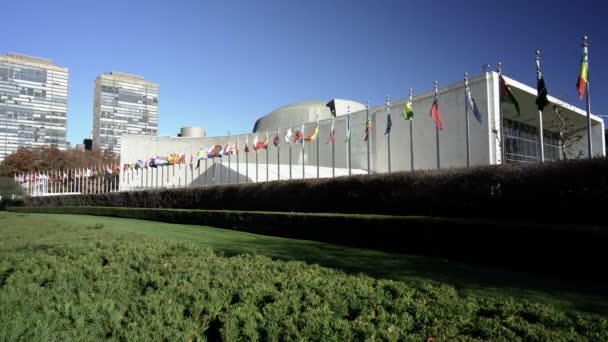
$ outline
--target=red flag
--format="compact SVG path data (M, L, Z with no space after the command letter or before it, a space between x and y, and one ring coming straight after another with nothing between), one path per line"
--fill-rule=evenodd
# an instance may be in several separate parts
M443 127L441 119L440 119L438 106L437 99L435 99L432 105L432 107L430 113L431 118L436 122L437 127L441 130L443 130Z

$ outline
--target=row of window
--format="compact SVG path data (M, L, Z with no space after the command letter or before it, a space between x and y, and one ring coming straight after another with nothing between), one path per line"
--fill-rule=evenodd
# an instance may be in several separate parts
M503 122L503 126L505 130L505 153L507 162L538 163L540 160L540 140L537 127L529 125L505 118ZM543 131L543 143L545 160L560 160L560 146L558 133Z

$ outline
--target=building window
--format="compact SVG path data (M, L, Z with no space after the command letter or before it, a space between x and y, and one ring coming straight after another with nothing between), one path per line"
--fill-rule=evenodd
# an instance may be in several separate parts
M503 124L505 131L505 154L507 162L526 163L540 163L539 139L537 127L529 125L505 118ZM546 161L560 160L559 135L554 132L544 131L543 136L544 156Z

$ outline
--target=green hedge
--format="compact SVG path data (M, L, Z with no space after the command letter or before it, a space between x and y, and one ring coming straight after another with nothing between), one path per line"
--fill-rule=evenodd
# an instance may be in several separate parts
M324 212L455 217L516 217L551 222L604 222L603 207L608 201L608 160L604 158L548 163L543 166L510 165L394 173L389 174L354 176L329 179L295 180L263 183L124 192L107 194L40 197L26 199L24 206L95 206L196 209L299 212Z
M414 254L451 258L495 265L514 266L520 269L529 269L542 272L583 274L596 277L604 274L602 265L608 262L608 250L604 247L608 242L608 228L593 226L519 223L502 220L407 217L379 215L324 214L230 211L95 207L23 207L10 209L16 212L82 214L121 217L184 224L206 225L275 236L312 240Z

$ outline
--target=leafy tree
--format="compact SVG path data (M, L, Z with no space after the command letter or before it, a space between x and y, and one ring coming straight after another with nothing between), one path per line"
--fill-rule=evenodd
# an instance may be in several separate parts
M50 147L42 147L40 148L20 148L14 153L8 156L0 165L0 176L4 176L13 177L15 174L22 173L55 170L65 170L69 169L93 167L101 165L112 165L120 163L118 155L110 152L102 151L86 151L72 150L62 151L56 148Z

